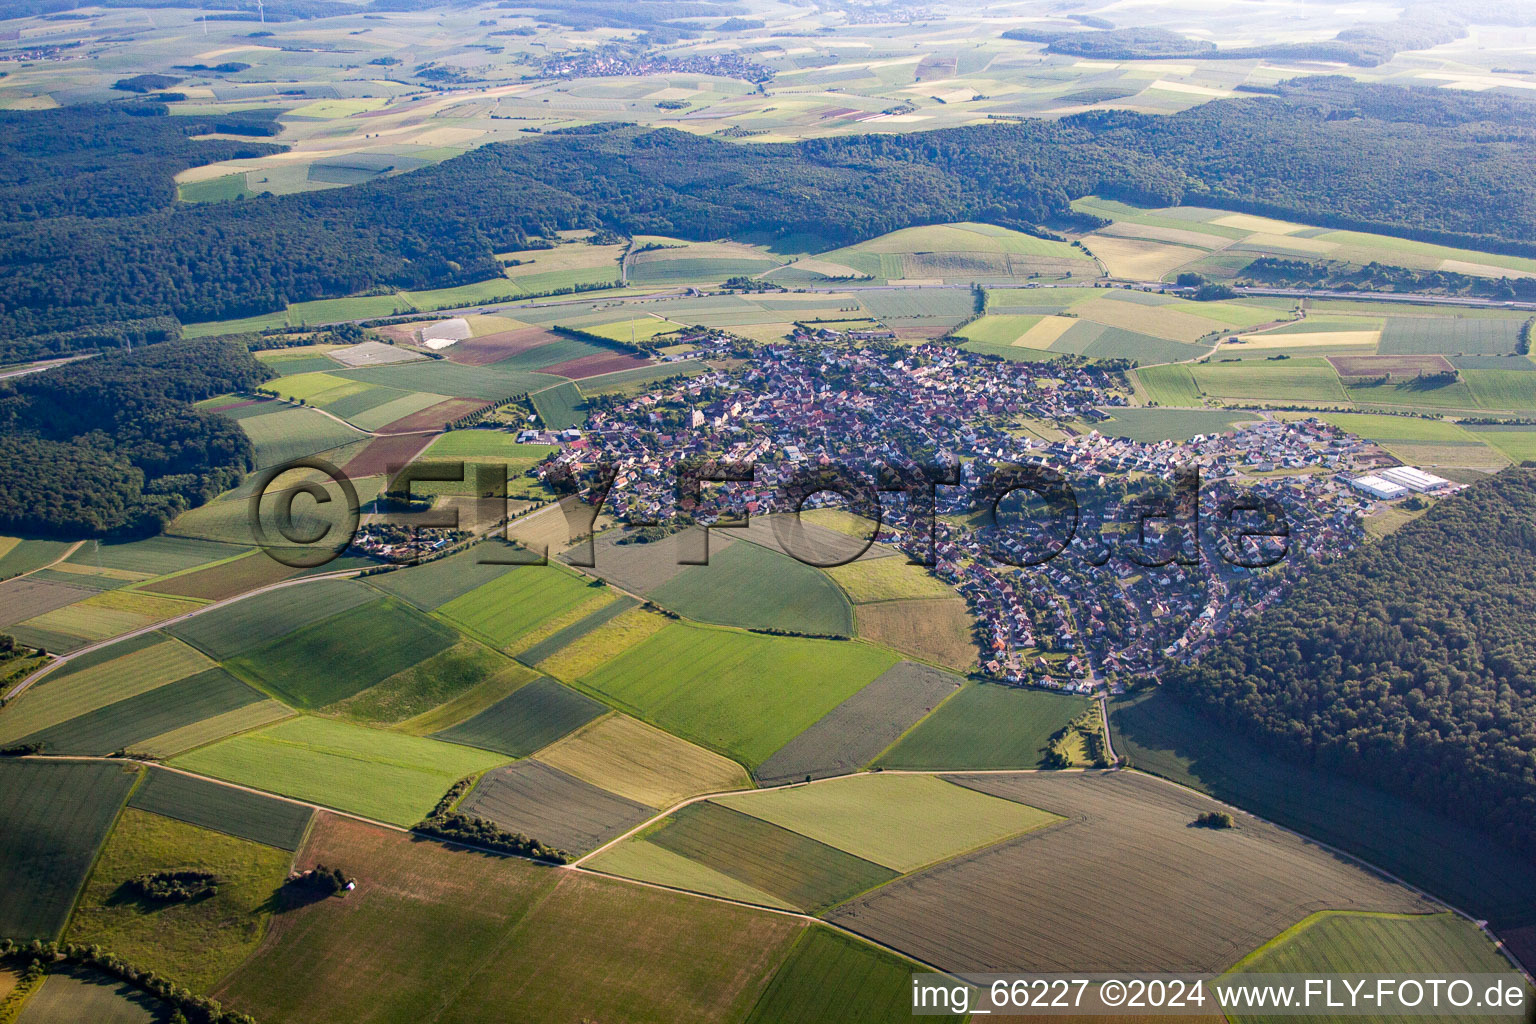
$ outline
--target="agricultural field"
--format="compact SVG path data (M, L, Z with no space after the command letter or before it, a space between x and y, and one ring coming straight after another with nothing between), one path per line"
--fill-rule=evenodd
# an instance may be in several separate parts
M1497 931L1514 931L1536 923L1536 874L1530 864L1469 827L1359 783L1281 759L1159 693L1122 699L1112 702L1110 716L1114 748L1140 768L1205 792L1363 858L1491 922Z
M0 581L36 570L56 561L69 552L72 544L65 541L59 541L2 537L0 541Z
M718 797L712 801L892 869L902 874L1061 821L1057 815L962 787L929 775L871 773L831 779L808 785Z
M464 366L445 360L423 360L379 366L335 371L334 376L409 392L424 392L480 401L494 401L561 383L560 378L536 372L501 369L495 366ZM411 429L397 424L397 429Z
M1342 404L1349 400L1334 369L1321 359L1292 359L1282 363L1197 364L1190 368L1196 387L1202 395L1230 401L1266 403L1312 402Z
M926 666L904 661L892 667L776 751L755 770L756 777L765 784L842 774L864 767L962 685L959 678Z
M457 779L489 769L507 760L503 756L458 745L322 719L301 717L194 750L168 762L174 767L400 825L410 825L424 817Z
M953 777L964 786L1062 815L1067 820L906 878L834 910L829 919L946 970L1219 971L1317 908L1423 913L1434 907L1404 887L1385 881L1293 835L1240 813L1232 831L1189 827L1198 814L1219 804L1155 778L1125 772L997 774Z
M513 832L525 834L574 855L583 854L649 819L655 812L653 808L600 788L531 758L488 772L465 798L459 808L472 816L488 819Z
M555 872L515 860L493 858L424 842L325 814L300 856L300 865L342 863L359 877L359 887L344 900L312 904L280 916L273 924L269 941L213 993L221 1001L267 1022L302 1024L315 1020L429 1020L457 1024L493 1018L513 1004L533 1019L633 1021L637 1024L669 1024L681 1020L740 1020L748 1014L805 924L790 918L572 872ZM440 982L444 971L464 981L445 997ZM358 951L341 966L332 956L338 949Z
M1090 706L1084 697L968 681L961 690L904 736L876 762L888 768L939 770L1034 768L1043 762L1050 738Z
M328 707L444 652L458 641L457 634L445 625L385 597L336 614L283 636L271 643L226 662L232 671L258 684L293 707L306 710Z
M503 558L509 550L506 545L493 541L486 541L461 552L420 565L401 568L368 578L367 584L407 602L424 611L435 611L443 605L508 572L518 571L492 560Z
M0 762L0 834L7 838L0 846L0 879L8 896L0 904L0 936L20 939L57 937L66 923L76 896L140 770L107 763L46 764L33 762Z
M749 628L785 630L800 633L849 636L853 634L853 611L846 598L820 571L789 556L751 542L736 542L710 554L709 565L689 566L646 594L655 603L698 621ZM626 557L630 551L622 548L614 557ZM878 561L906 561L889 557ZM773 587L762 585L772 579Z
M911 1013L911 978L916 965L829 928L814 926L806 929L753 1011L746 1024L768 1024L815 1019L835 1005L840 1024L881 1024ZM932 1019L957 1021L961 1018L936 1015Z
M1201 393L1188 366L1180 365L1140 367L1135 373L1150 402L1160 406L1197 407L1204 404L1204 397Z
M978 280L1039 277L1048 280L1076 276L1095 277L1099 275L1089 256L1069 244L986 224L958 223L903 229L845 248L822 253L813 260L791 265L796 270L815 268L830 277L860 275L881 281L910 281L914 283L968 283Z
M157 1024L163 1017L164 1005L135 986L90 969L66 967L49 973L40 987L27 999L17 1020L19 1024L72 1024L84 1020L99 1024Z
M546 677L532 680L474 716L434 734L435 738L516 757L525 757L558 740L606 713L605 706Z
M495 647L513 650L518 641L546 621L573 611L608 595L569 571L554 565L514 567L475 589L439 606L437 614Z
M333 449L353 441L364 439L365 434L313 409L288 406L279 406L260 415L243 417L237 421L255 446L257 469L266 469Z
M659 809L669 808L689 796L751 787L751 781L737 763L627 716L611 714L538 751L538 760L571 776L635 802Z
M898 872L709 800L689 804L619 846L638 842L657 846L770 896L775 902L816 914L898 876ZM594 859L594 865L603 870L602 857Z
M909 599L858 605L855 610L858 636L909 656L960 672L969 671L978 661L978 650L973 634L975 622L965 600L957 595L951 598Z
M954 597L954 590L929 572L924 566L911 564L906 557L898 555L884 558L866 558L824 570L854 604L898 600Z
M1468 369L1460 372L1478 405L1486 409L1522 413L1536 412L1536 375L1531 375L1527 371L1495 369Z
M1378 349L1384 354L1501 355L1516 352L1523 319L1478 317L1472 318L1439 316L1435 317L1388 317Z
M167 731L145 739L135 740L133 744L134 752L163 759L234 734L258 728L289 717L295 712L276 700L260 700Z
M418 717L458 699L478 686L493 682L499 678L525 678L525 670L513 661L472 641L465 640L414 664L351 696L329 706L328 711L354 721L394 724Z
M344 580L317 580L269 591L216 608L171 626L167 632L218 660L236 657L311 623L377 599L377 593L362 584Z
M85 542L65 560L66 564L142 574L144 578L169 575L237 556L248 551L245 547L170 536L160 536L131 542L115 543Z
M286 851L297 850L313 813L311 807L162 768L152 768L128 801L129 807Z
M776 637L674 622L574 683L580 687L648 722L754 767L892 665L896 658L880 649L857 643ZM780 681L772 690L762 688L766 678Z
M569 381L565 381L550 387L535 391L530 394L530 400L542 423L547 429L562 430L580 425L585 419L585 401L579 386Z
M706 894L763 907L792 911L798 908L781 898L679 853L640 838L629 838L599 851L581 862L583 867L594 871L690 892Z
M593 672L601 666L667 626L669 621L666 617L643 609L632 608L620 612L612 621L601 625L538 662L540 668L562 679L579 679ZM535 648L530 648L521 655L531 660ZM602 611L612 609L616 605L607 605Z
M68 941L93 943L200 992L206 990L253 952L264 933L272 895L288 876L289 853L130 807L125 811L101 850L65 936ZM125 893L126 883L139 876L163 870L194 870L210 872L218 878L217 891L207 898L166 906Z
M581 616L568 624L547 634L530 646L524 647L517 652L518 659L528 665L536 665L555 655L591 632L605 625L637 605L636 599L617 595L614 599ZM539 632L544 633L552 623L540 628ZM574 612L581 612L586 606L577 607Z

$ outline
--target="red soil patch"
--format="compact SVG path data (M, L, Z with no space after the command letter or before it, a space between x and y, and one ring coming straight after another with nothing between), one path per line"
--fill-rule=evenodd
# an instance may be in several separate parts
M342 468L344 474L354 480L396 472L407 464L434 439L432 434L406 434L401 435L377 437Z
M892 328L893 332L899 340L917 339L926 340L934 340L947 334L950 328L941 326L928 326L926 327L904 327Z
M256 405L265 399L256 399L254 400L246 400L209 407L205 407L202 411L209 412L224 412Z
M443 429L446 424L485 407L489 402L471 399L450 399L391 422L378 430L377 434L394 435L425 431L435 431Z
M499 332L457 342L443 352L448 360L464 365L477 366L489 365L517 354L560 340L560 336L541 328L532 327Z
M615 353L609 354L587 356L542 368L540 372L552 374L574 379L581 379L608 373L654 365L643 358L631 354Z
M1420 373L1433 374L1453 371L1453 366L1441 355L1359 355L1355 356L1328 356L1328 361L1342 377L1373 377L1388 373L1396 377L1412 377Z

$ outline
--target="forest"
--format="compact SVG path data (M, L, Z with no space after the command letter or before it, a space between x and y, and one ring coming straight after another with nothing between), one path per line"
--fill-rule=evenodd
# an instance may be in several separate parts
M0 382L0 531L65 537L142 535L159 532L175 515L235 485L254 463L250 440L233 420L194 409L191 403L226 392L252 389L273 374L237 342L170 342L88 358L39 373Z
M973 219L1019 228L1078 222L1069 201L1093 193L1136 202L1214 206L1506 252L1536 253L1536 134L1530 101L1321 78L1280 88L1279 95L1206 104L1170 117L1110 112L910 134L843 137L747 147L673 131L613 125L484 147L431 168L333 191L88 218L66 215L0 226L0 360L40 352L23 338L170 315L185 323L255 315L295 302L382 288L420 289L486 280L501 270L492 256L558 229L588 227L705 239L750 232L831 247L917 224ZM28 188L48 185L44 171Z
M1424 515L1383 540L1310 572L1280 604L1247 621L1196 665L1171 667L1162 683L1176 698L1260 739L1283 755L1326 770L1352 775L1466 821L1528 853L1536 853L1536 637L1530 629L1530 610L1536 602L1536 468L1511 468L1435 505Z

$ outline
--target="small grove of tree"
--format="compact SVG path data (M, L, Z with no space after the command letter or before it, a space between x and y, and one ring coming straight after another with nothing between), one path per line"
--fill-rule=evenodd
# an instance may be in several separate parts
M25 944L9 939L0 939L0 958L12 957L25 963L23 978L32 975L38 977L52 966L62 964L85 966L132 985L168 1003L189 1024L257 1024L252 1016L223 1008L218 1001L198 995L150 970L139 967L93 944L46 942L34 939ZM6 1007L0 1002L0 1011Z
M490 821L455 811L436 814L412 826L415 832L496 851L556 864L569 863L570 857L566 852L549 846L523 834L509 831Z
M196 870L156 871L137 876L125 883L128 890L148 900L165 903L187 902L216 895L220 879L214 873Z
M1232 829L1236 827L1236 821L1230 813L1219 811L1209 811L1199 814L1193 824L1198 827L1214 829Z
M297 889L306 889L327 896L336 895L346 890L348 885L354 881L340 868L317 864L312 870L290 876L287 884Z

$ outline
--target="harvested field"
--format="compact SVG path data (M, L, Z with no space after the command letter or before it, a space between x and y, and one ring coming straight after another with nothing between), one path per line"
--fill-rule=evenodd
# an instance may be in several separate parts
M974 622L965 600L956 596L951 598L913 599L858 605L855 611L858 635L909 656L963 672L968 670L977 662L978 650L973 635Z
M438 614L482 638L492 646L507 648L548 620L572 611L606 593L568 570L552 564L545 566L530 565L511 568L492 580L439 607Z
M76 896L140 769L111 764L55 763L0 761L0 884L7 897L0 901L0 936L21 939L57 937L66 922Z
M523 668L504 656L470 640L464 640L433 656L419 662L350 697L330 706L329 711L359 722L397 723L423 715L438 707L454 701L482 684L501 676L526 678Z
M961 679L939 670L904 661L892 667L783 746L757 768L755 776L766 784L843 774L861 769L959 687Z
M419 821L456 780L501 764L505 757L453 744L311 717L300 717L198 749L174 759L171 766L401 825Z
M1373 377L1388 374L1394 377L1412 377L1421 374L1434 374L1454 371L1453 365L1443 356L1437 355L1336 355L1325 357L1341 377Z
M204 991L256 950L271 912L273 894L287 877L289 853L130 807L125 811L103 847L65 935L68 941L97 945L197 991ZM218 879L216 891L203 898L167 905L133 897L127 883L139 876L167 869L212 872Z
M622 714L604 718L539 751L538 760L579 779L633 801L662 810L694 795L751 787L751 782L739 764Z
M430 439L422 434L398 434L391 436L381 436L373 439L341 468L344 474L352 478L379 476L391 477L396 474L415 458L417 454L425 448Z
M290 911L274 920L270 940L214 993L221 1000L270 1024L306 1024L318 1020L435 1021L454 1024L500 1019L511 1005L531 1019L624 1021L628 1024L676 1024L680 1021L742 1020L804 923L784 917L573 872L557 872L510 859L488 858L323 814L299 863L341 863L357 874L360 886L343 901L326 901ZM462 981L449 994L440 985L445 972Z
M50 754L107 755L120 750L132 750L136 743L260 701L262 695L220 668L212 668L96 709L74 718L27 735L22 741L43 743Z
M56 670L0 712L0 744L9 744L28 734L53 727L119 701L123 701L213 667L213 663L193 649L172 639L153 639L149 645L123 643L124 653L114 657L116 646L104 649L91 663L78 668L72 663Z
M911 564L904 556L887 558L864 559L825 570L855 604L892 600L954 597L955 590L930 573L924 566Z
M386 597L336 614L284 636L270 644L226 662L232 670L255 681L292 706L302 709L322 708L345 699L450 648L459 638L450 628Z
M34 581L29 578L0 583L0 626L8 626L46 613L92 596L97 591L81 586L73 586L60 583Z
M969 682L958 693L906 735L878 761L882 767L933 770L1035 768L1042 762L1050 736L1065 726L1089 707L1086 698L1000 685Z
M912 1014L912 976L917 967L907 960L819 924L806 929L753 1011L746 1024L782 1024L786 1022L823 1020L834 1014L838 1024L887 1024ZM959 1023L960 1017L937 1015L925 1019Z
M377 428L378 432L385 435L441 431L447 424L477 411L486 405L487 401L468 398L452 398L396 419Z
M949 971L1222 971L1268 938L1314 911L1329 908L1420 913L1433 908L1407 889L1383 880L1295 836L1239 813L1237 828L1224 831L1189 827L1198 814L1221 805L1151 777L1122 772L966 776L954 780L974 789L1058 813L1069 820L907 878L832 912L830 919Z
M149 588L155 592L210 601L218 601L274 583L296 574L297 570L280 562L260 550L238 559L157 582Z
M528 835L573 854L585 853L653 816L654 809L599 788L535 760L524 760L487 773L464 800L460 808L467 814L485 818L510 830Z
M898 876L894 871L756 818L707 801L685 806L642 835L645 841L697 862L807 912L817 913Z
M753 543L736 543L710 555L709 565L689 566L648 594L654 602L697 621L759 629L774 629L807 634L853 635L853 610L839 589L817 570L775 550ZM889 558L873 562L896 562L905 560Z
M219 660L234 657L320 619L377 599L376 592L359 583L347 580L317 580L260 594L203 613L167 628L168 632Z
M467 366L483 366L492 364L519 354L562 340L561 336L539 327L525 327L511 330L497 332L458 341L444 353L448 360Z
M313 811L304 805L160 768L151 768L146 779L129 800L129 806L244 839L285 850L296 850L303 838Z
M612 703L675 734L742 761L750 767L761 762L893 664L894 657L880 649L857 643L767 636L674 623L615 658L580 681L581 687L608 698ZM764 680L779 680L778 686L765 690Z
M543 372L579 380L604 374L649 368L655 364L637 355L616 353L591 355L543 367Z
M565 736L608 711L605 706L546 677L529 682L477 715L434 735L439 739L501 753L514 757L525 757Z
M233 734L262 727L291 716L294 711L276 700L263 700L214 715L145 739L134 741L134 752L164 759Z
M798 833L904 874L1061 820L1057 815L1016 802L986 795L929 775L871 773L826 780L819 783L713 798L715 802Z

